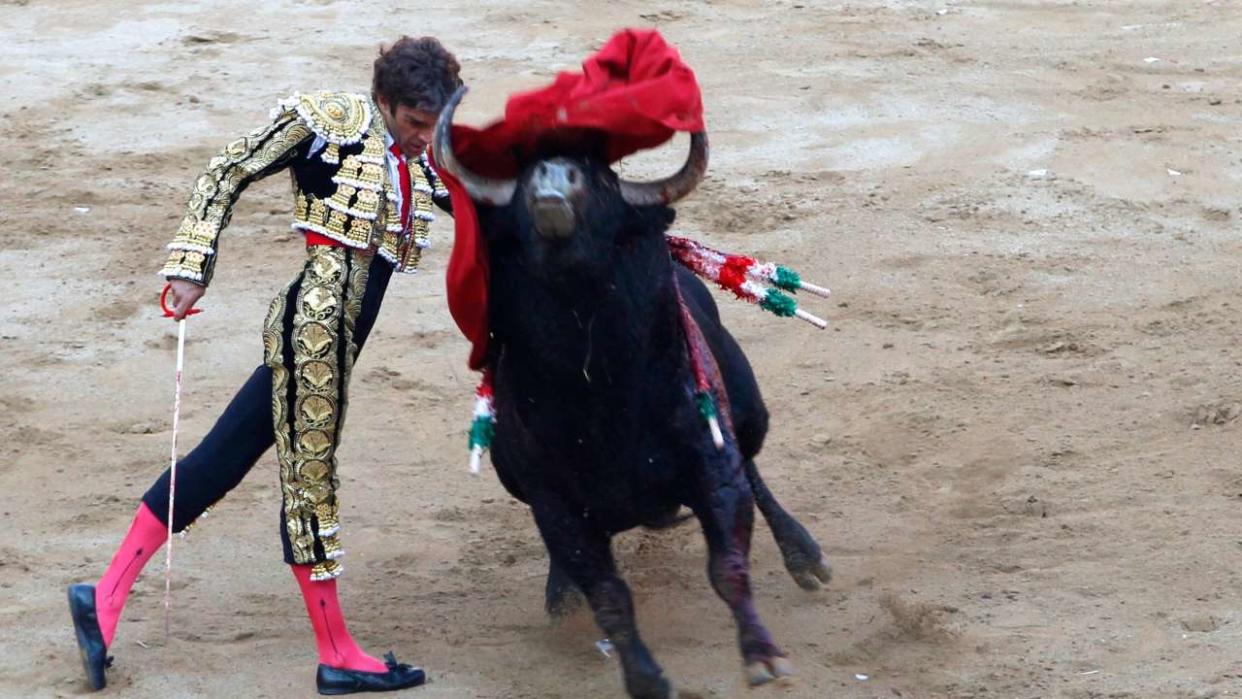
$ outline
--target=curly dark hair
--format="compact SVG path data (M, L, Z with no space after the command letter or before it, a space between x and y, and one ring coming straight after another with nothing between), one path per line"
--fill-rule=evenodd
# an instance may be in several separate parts
M455 57L434 37L415 38L404 36L386 49L382 47L374 65L372 91L376 97L382 97L395 109L401 103L411 108L438 113L462 82L459 76L460 66Z

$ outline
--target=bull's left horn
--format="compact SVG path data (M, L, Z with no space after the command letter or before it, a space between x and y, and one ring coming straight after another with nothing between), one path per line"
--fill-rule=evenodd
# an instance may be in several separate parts
M443 109L437 122L432 144L432 150L437 166L457 179L462 185L471 198L477 202L494 206L504 206L510 202L515 192L517 183L516 179L500 179L485 177L472 172L459 162L453 151L451 136L451 126L455 110L468 88L463 84L456 90Z
M636 206L665 205L671 204L691 193L703 178L708 164L708 142L706 132L702 131L690 134L690 150L686 162L677 173L663 180L639 183L621 180L620 185L621 194L625 201Z

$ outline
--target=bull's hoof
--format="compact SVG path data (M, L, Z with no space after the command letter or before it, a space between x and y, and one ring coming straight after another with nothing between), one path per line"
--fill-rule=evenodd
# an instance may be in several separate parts
M626 686L628 695L636 699L673 699L677 696L672 684L662 674L654 676L643 676L631 680L627 678Z
M803 565L787 565L787 569L794 580L803 590L816 591L830 582L832 575L831 567L826 558L821 555L818 559Z
M746 678L749 686L754 687L790 677L794 674L794 669L792 664L787 658L776 656L757 660L748 664L745 669Z
M582 608L585 601L583 596L575 588L562 591L559 595L551 596L545 599L545 610L554 623L561 622Z
M545 588L545 610L554 622L562 621L580 608L585 600L580 592L558 568L551 566L547 578Z

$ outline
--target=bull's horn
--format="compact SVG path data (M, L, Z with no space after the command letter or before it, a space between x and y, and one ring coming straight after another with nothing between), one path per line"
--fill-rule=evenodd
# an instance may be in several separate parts
M708 142L706 132L701 131L690 134L690 150L686 162L677 173L663 180L639 183L621 180L620 185L621 194L625 201L634 206L666 205L671 204L691 193L704 177L708 161Z
M499 179L486 177L473 173L460 163L454 154L451 139L451 126L455 109L468 89L463 84L455 92L442 110L437 122L432 145L432 150L437 166L457 179L472 199L478 202L494 206L505 206L511 201L517 185L516 179Z

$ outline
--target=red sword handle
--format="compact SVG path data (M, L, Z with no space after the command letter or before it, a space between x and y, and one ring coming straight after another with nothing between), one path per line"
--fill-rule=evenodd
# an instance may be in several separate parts
M167 297L171 290L171 283L167 283L160 294L160 306L163 312L163 317L174 317L175 313L167 304ZM186 315L188 316L201 313L203 309L195 308L191 308Z

